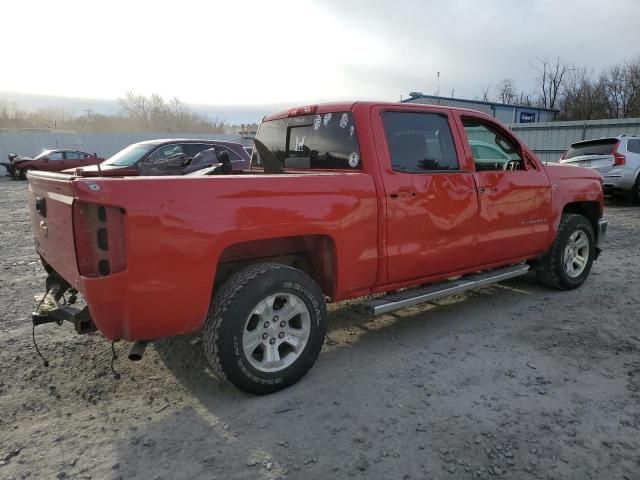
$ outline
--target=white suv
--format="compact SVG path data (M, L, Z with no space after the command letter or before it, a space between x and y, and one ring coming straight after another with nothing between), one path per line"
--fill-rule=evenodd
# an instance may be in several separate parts
M603 188L606 193L620 193L629 194L635 203L640 203L640 137L636 136L620 135L621 136L581 141L572 144L570 148L560 159L560 163L569 164L584 167L589 167L599 172L603 178Z

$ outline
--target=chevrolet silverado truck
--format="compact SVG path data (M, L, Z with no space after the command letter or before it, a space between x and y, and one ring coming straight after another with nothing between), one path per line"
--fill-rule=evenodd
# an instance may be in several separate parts
M142 177L85 177L30 171L30 203L36 247L47 273L46 293L33 313L33 324L69 320L80 333L97 329L110 341L134 341L130 358L139 358L149 340L201 332L206 359L219 376L244 391L262 395L290 386L307 373L319 355L327 327L325 303L366 296L370 313L377 315L535 271L542 284L567 291L580 286L588 277L606 231L601 177L591 169L544 164L509 129L488 115L471 110L412 104L353 102L300 107L265 117L257 133L250 169L225 175ZM81 309L71 304L81 293L87 305Z

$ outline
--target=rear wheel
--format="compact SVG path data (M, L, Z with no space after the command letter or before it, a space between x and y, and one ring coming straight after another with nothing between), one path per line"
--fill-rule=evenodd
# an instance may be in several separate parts
M561 219L556 238L549 252L539 261L535 267L539 280L544 284L551 287L566 290L577 288L586 280L592 267L595 253L595 237L592 225L584 216L576 214L563 214Z
M304 376L313 365L323 344L326 331L326 313L324 299L321 291L314 281L302 271L284 265L264 263L251 266L236 273L216 291L203 331L203 340L206 357L219 376L246 392L257 394L266 394L288 387Z

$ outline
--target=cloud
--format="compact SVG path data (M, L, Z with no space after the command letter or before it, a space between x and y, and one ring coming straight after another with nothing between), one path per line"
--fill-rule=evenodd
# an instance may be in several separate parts
M533 88L537 74L535 67L538 58L561 56L564 61L596 70L638 54L638 25L640 21L640 4L637 0L599 1L592 0L538 1L487 0L482 2L467 0L443 2L416 0L395 1L387 0L355 0L348 2L336 0L323 0L316 3L323 6L326 14L353 33L374 34L384 46L370 67L381 76L370 76L368 83L376 92L381 85L405 89L395 94L416 90L432 93L436 90L436 72L441 71L441 93L449 95L453 88L459 96L473 97L480 94L481 86L508 78L514 79L518 88L527 91ZM356 73L364 69L345 67L345 72Z
M234 105L303 104L321 101L352 99L396 100L411 91L436 92L436 72L441 72L441 94L467 97L480 95L482 86L511 77L519 89L529 92L533 87L537 73L533 67L537 57L556 57L598 71L605 66L639 54L637 27L640 23L640 0L483 0L349 0L281 0L275 3L258 0L204 2L193 0L165 4L149 0L112 0L98 8L83 0L24 0L4 5L0 44L8 46L3 51L2 72L3 90L77 97L117 98L130 89L148 95L154 92L191 103ZM51 25L68 25L72 32L58 33Z

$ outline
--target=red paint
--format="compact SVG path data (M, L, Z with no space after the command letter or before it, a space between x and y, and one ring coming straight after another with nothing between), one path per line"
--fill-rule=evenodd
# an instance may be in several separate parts
M551 246L562 210L568 202L594 201L600 216L604 207L600 178L591 170L574 167L546 167L519 141L527 167L526 171L476 172L470 147L460 121L460 115L479 117L514 139L507 129L492 118L478 112L433 106L357 102L316 106L317 114L351 110L355 118L363 166L360 172L328 171L265 175L258 172L231 176L201 177L82 178L40 173L30 175L33 224L38 250L46 262L84 295L97 328L109 339L150 339L198 331L205 320L219 263L265 256L288 255L305 250L324 291L337 300L400 288L537 257ZM388 109L445 113L450 121L461 171L411 175L392 171L380 114ZM104 276L83 276L78 273L76 250L86 251L74 233L72 201L123 208L123 223L114 235L123 240L119 253L109 258L126 266L122 271ZM46 197L48 212L45 220L34 210L36 196ZM267 116L266 120L287 117L289 111ZM45 237L40 222L45 221L49 230Z

